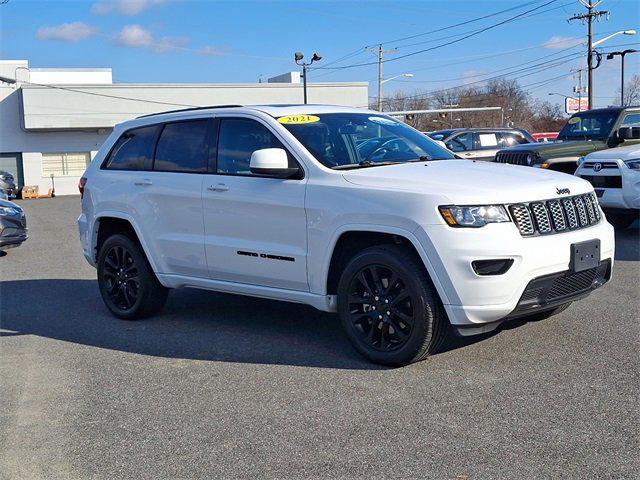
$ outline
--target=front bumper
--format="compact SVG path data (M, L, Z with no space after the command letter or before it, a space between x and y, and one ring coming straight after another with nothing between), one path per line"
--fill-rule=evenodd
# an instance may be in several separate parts
M0 250L16 247L18 246L28 239L26 224L26 221L23 215L15 217L4 217L0 218Z
M604 220L596 224L579 230L532 237L522 237L513 223L491 224L481 228L456 229L443 225L431 225L419 228L415 233L429 257L430 262L440 286L440 295L451 324L457 327L479 327L505 319L514 313L528 285L534 280L548 275L561 274L568 270L571 257L571 245L594 239L600 239L600 261L613 265L615 243L613 227ZM488 260L492 259L513 259L513 264L509 270L500 275L480 276L472 269L473 260Z

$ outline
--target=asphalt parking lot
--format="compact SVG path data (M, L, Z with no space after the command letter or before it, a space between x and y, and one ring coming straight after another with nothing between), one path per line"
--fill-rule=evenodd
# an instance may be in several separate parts
M399 369L384 369L367 364L351 349L334 316L303 306L194 290L173 291L162 316L139 322L122 322L109 315L99 296L93 269L82 258L75 222L79 209L79 197L61 197L51 200L23 201L32 236L27 243L0 258L0 478L388 478L557 478L636 477L638 469L639 395L640 244L638 226L618 235L614 281L561 314L541 322L511 325L490 336L448 343L444 351L419 364Z

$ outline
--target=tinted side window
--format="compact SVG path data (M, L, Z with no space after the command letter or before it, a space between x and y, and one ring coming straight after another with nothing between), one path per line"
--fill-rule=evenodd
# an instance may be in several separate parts
M208 128L209 122L205 120L187 121L165 124L157 144L154 162L154 170L174 172L205 172L208 158Z
M499 141L499 145L502 149L502 147L508 147L520 144L528 143L527 139L523 136L519 135L515 133L504 132L497 133Z
M457 152L471 150L473 149L473 137L471 132L467 132L458 135L446 142L447 148L454 152Z
M638 113L630 113L625 116L625 117L622 123L622 125L627 126L640 126L640 114Z
M111 152L106 168L118 170L151 170L154 142L158 126L154 125L130 130L126 132L119 138Z
M250 174L250 159L253 152L260 149L269 148L284 148L281 142L263 125L253 120L236 118L226 118L221 120L219 132L217 158L217 172L224 174ZM291 167L292 160L290 158L289 162Z

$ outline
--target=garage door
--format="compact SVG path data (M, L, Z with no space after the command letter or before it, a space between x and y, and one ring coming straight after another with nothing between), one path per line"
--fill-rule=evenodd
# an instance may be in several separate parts
M21 188L24 184L22 156L20 153L0 153L0 171L7 171L13 175L18 188Z

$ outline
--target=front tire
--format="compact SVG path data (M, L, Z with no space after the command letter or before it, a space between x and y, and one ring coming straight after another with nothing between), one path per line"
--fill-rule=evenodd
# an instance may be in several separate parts
M365 357L375 363L392 366L401 366L422 360L438 349L446 334L448 323L439 303L436 293L418 259L405 250L394 245L370 247L357 254L345 268L338 285L338 311L347 336L355 348Z
M126 320L133 320L148 317L160 311L164 305L169 290L161 285L157 279L140 245L128 236L121 234L116 234L109 237L102 245L98 256L97 269L99 289L105 304L112 314L119 318Z

